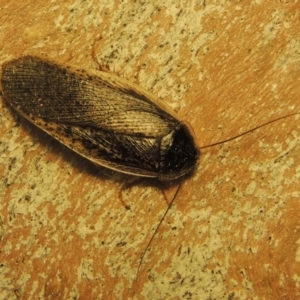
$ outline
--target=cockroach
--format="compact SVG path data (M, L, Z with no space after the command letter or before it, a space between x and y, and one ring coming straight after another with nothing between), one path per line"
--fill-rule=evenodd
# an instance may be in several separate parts
M181 122L174 112L153 95L140 87L112 74L106 72L81 70L71 66L65 66L42 58L31 56L25 56L4 63L2 67L1 84L3 96L12 107L21 115L66 146L96 164L124 173L145 177L152 177L164 181L170 181L189 173L194 169L200 153L192 133L187 124Z

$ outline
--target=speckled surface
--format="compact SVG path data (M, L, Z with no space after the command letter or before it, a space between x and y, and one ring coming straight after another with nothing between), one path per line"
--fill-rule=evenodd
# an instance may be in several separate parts
M135 181L131 177L93 166L21 118L0 97L0 177L0 299L296 299L300 297L300 188L300 132L299 117L293 116L265 126L236 140L210 148L205 148L194 173L181 181L182 185L173 205L154 238L141 264L141 256L179 183L170 186L145 179ZM229 138L275 118L300 111L300 4L295 1L288 3L277 1L186 1L175 5L166 0L148 3L124 1L25 1L0 1L0 62L27 54L35 54L88 69L107 68L151 91L162 99L193 127L199 147Z

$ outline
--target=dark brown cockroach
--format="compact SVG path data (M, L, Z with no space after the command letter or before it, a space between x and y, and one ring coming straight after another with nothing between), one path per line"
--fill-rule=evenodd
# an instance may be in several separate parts
M195 166L200 153L196 145L192 134L187 125L180 121L175 114L153 95L140 87L112 74L105 72L89 72L69 66L64 66L35 56L26 56L3 63L2 69L1 84L3 95L9 104L20 114L40 128L71 149L94 163L120 172L145 177L152 177L164 181L176 179L190 172Z

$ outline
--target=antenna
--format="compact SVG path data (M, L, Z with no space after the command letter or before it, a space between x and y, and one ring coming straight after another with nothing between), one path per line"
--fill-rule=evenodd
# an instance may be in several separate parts
M247 134L253 132L258 129L265 126L275 122L292 116L298 115L300 114L298 111L297 113L293 113L280 117L277 118L264 123L246 131L235 136L221 141L199 147L201 149L207 148L215 146L226 143L230 141L234 140Z

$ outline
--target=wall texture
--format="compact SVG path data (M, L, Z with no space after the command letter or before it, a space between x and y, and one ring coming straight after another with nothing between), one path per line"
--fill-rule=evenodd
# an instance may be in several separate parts
M19 116L0 97L0 299L261 299L295 299L300 297L300 189L300 133L299 116L291 116L277 121L227 143L204 149L194 174L171 185L147 179L138 179L95 166L66 148ZM296 1L213 1L155 1L118 1L74 0L32 1L0 0L0 63L25 54L38 55L86 69L107 69L151 91L178 113L194 130L199 147L227 139L276 118L300 111L300 3ZM179 184L181 187L172 206L157 231L157 227Z

